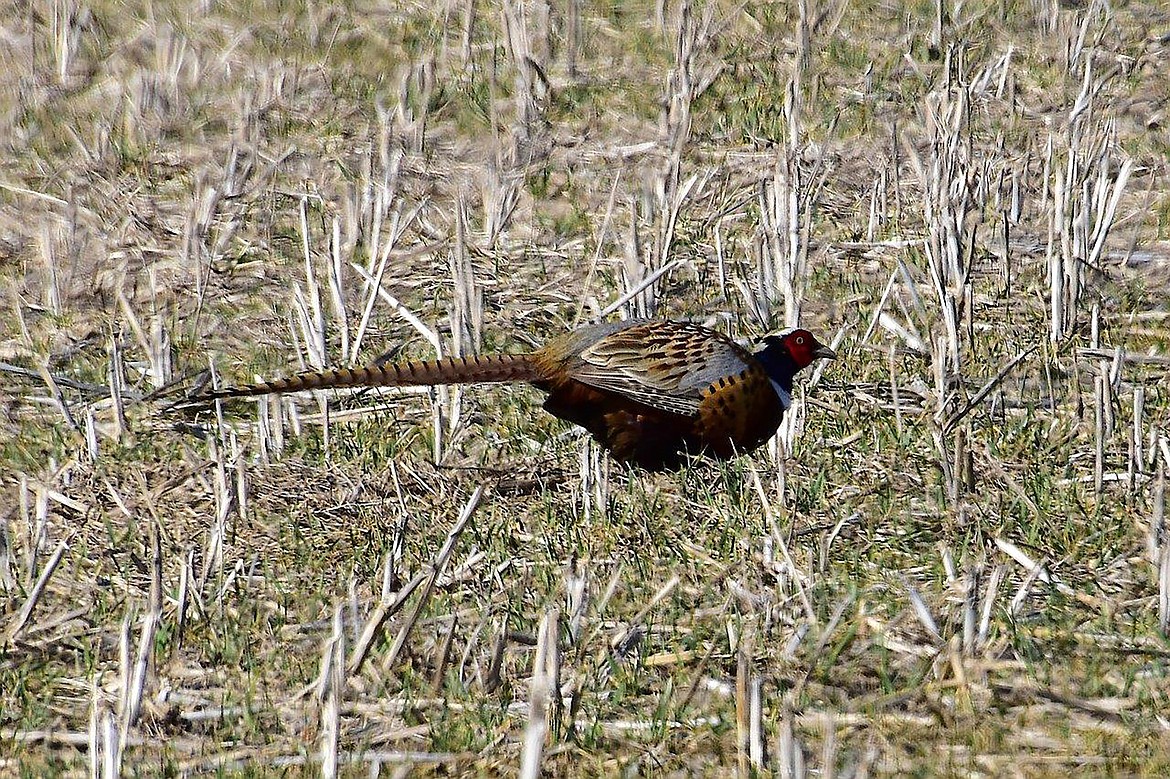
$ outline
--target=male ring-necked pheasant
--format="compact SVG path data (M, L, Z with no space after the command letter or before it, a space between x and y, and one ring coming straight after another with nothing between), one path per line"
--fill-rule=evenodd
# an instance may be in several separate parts
M312 372L252 385L219 389L192 399L196 401L326 388L514 382L527 382L549 393L543 407L556 416L586 428L618 460L653 470L678 467L684 454L706 452L723 459L754 450L772 437L791 402L794 375L817 359L835 359L835 353L806 330L797 329L764 338L759 349L753 353L717 331L684 321L631 320L623 322L587 325L558 337L534 352L451 358Z

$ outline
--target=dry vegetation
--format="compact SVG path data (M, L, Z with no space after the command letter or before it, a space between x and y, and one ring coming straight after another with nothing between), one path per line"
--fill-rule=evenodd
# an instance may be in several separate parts
M1170 12L1159 2L1018 0L941 3L530 2L142 4L53 0L0 11L0 404L0 762L4 775L502 773L589 775L778 773L783 776L1165 774L1170 770L1170 531L1164 519L1170 461L1170 136ZM835 343L843 359L804 379L797 409L769 449L724 466L704 461L664 476L625 471L539 408L539 394L521 386L242 402L195 418L164 414L161 401L208 380L236 380L377 358L522 349L589 318L633 315L695 318L748 338L797 319Z

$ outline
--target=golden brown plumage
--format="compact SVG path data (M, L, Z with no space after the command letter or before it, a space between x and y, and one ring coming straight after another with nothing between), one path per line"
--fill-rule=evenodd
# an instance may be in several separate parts
M647 320L589 325L564 334L531 353L406 362L308 373L247 386L225 388L200 395L194 401L340 387L428 385L526 381L548 393L544 406L552 414L586 428L618 460L654 470L678 466L684 454L707 452L724 459L756 449L773 435L791 398L793 375L816 359L836 356L804 329L766 338L763 347L753 354L719 332L687 322Z

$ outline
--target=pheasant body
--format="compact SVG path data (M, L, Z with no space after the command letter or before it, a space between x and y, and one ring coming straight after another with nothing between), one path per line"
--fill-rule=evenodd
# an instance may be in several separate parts
M253 385L216 390L194 399L200 400L340 387L426 385L525 381L549 393L543 407L556 416L583 427L618 460L653 470L677 467L686 453L708 452L723 460L756 449L773 435L791 401L793 376L816 359L836 356L804 329L766 338L754 354L719 332L686 321L632 320L623 322L587 325L560 336L534 352L373 365L362 368L313 372Z

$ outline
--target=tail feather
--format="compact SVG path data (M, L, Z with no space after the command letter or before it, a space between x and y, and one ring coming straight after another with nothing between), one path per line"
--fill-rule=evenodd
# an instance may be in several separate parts
M508 355L497 355L445 358L438 360L377 364L355 369L336 369L317 372L307 372L258 384L222 388L204 393L192 399L196 401L335 388L485 383L527 381L537 381L542 378L530 354Z

